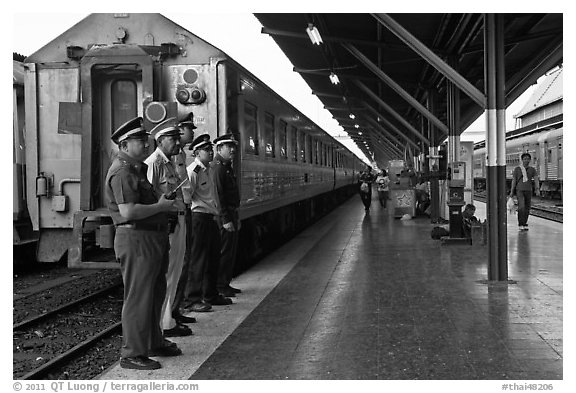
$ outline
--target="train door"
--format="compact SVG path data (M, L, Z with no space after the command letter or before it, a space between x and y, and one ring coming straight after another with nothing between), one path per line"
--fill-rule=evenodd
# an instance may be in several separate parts
M153 84L154 64L152 57L139 47L127 45L94 46L81 61L82 127L83 136L82 143L81 176L84 181L81 188L80 209L84 211L92 211L106 208L105 189L105 178L109 167L117 152L117 148L111 141L110 137L117 128L131 118L142 116L144 104L153 100L154 88Z
M124 66L121 72L117 69L104 66L98 67L93 74L93 92L94 96L93 115L93 132L96 137L98 147L94 157L97 162L94 166L98 179L95 184L94 205L95 209L106 207L105 192L105 179L109 166L118 153L118 148L110 139L113 132L120 126L129 120L137 116L142 116L140 104L142 95L142 73L138 66L132 65L128 67Z

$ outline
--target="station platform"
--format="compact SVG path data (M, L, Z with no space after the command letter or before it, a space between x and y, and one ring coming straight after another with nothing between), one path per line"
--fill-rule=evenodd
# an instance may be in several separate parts
M433 226L427 217L404 220L396 219L374 199L371 211L366 215L359 196L355 196L233 281L232 285L243 289L232 305L216 307L214 313L190 313L199 321L191 326L194 336L170 339L182 347L183 355L172 358L158 358L164 368L152 371L123 370L117 365L106 372L101 379L158 380L311 380L563 380L563 285L562 224L529 217L530 231L518 231L515 216L508 216L509 282L487 282L488 246L443 244L429 235ZM484 203L475 203L479 220L485 218Z

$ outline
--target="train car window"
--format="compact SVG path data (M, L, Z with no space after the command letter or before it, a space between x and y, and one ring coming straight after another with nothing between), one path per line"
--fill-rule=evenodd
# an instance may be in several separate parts
M137 116L137 110L136 103L138 102L137 95L137 86L135 80L115 80L111 86L111 97L112 123L111 132L119 128L123 124Z
M293 126L290 127L291 148L291 155L292 161L297 161L298 152L297 133L297 128Z
M259 154L259 147L257 117L257 107L249 102L245 102L244 107L244 148L246 153L257 155Z
M280 157L286 159L287 159L287 124L285 121L281 120L279 122L280 127L279 128L279 139Z
M300 154L300 161L302 162L306 162L306 152L305 137L305 133L301 130L298 134L298 147Z
M274 116L268 113L265 113L264 132L265 154L266 157L275 157L275 144L274 121Z

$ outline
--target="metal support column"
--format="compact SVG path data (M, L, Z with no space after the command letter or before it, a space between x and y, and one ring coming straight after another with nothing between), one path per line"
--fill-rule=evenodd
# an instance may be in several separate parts
M504 37L503 14L484 14L485 67L485 89L487 97L486 120L487 178L487 201L488 237L489 258L488 275L488 280L506 281L508 277L507 258L507 232L505 166L505 82Z
M460 92L457 86L449 80L447 80L447 120L449 129L448 140L448 155L447 153L448 164L459 160L460 122ZM457 66L457 60L453 55L449 59L449 64L456 69Z

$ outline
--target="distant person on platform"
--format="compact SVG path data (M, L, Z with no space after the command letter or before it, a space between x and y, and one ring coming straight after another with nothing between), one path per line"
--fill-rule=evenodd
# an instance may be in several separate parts
M387 202L389 195L389 188L390 180L387 174L386 170L382 170L376 179L377 188L380 205L384 208L386 208Z
M371 203L372 195L372 184L375 180L375 176L372 173L372 168L368 165L364 171L360 172L359 177L359 193L362 201L365 207L365 211L369 213Z
M540 188L538 176L536 169L529 165L531 160L531 156L528 152L521 155L522 165L515 168L512 174L512 179L510 197L517 196L518 204L518 226L519 230L525 231L529 230L527 222L530 211L532 195L534 191L536 196L540 196ZM533 191L532 181L534 182L534 189Z
M403 178L408 178L408 184L410 187L414 187L417 183L417 178L412 162L407 162L404 169L401 172L400 177Z
M168 199L162 194L158 199L147 177L147 166L142 162L148 155L148 135L143 126L143 118L137 117L120 126L111 136L112 141L118 145L119 149L118 155L109 168L105 182L107 202L111 217L116 227L114 246L115 255L120 266L124 287L124 297L122 311L122 341L120 367L129 369L150 370L161 368L161 364L148 356L176 356L182 353L176 344L164 339L160 323L162 306L166 293L166 280L165 276L168 266L169 245L167 213L177 211L176 202Z
M462 232L465 238L472 238L472 226L480 221L474 216L476 208L473 204L468 204L464 206L464 210L462 213Z

